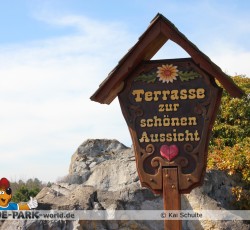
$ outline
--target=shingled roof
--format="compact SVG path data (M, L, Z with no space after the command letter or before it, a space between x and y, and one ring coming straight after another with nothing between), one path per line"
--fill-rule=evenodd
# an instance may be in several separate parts
M91 97L90 99L97 102L102 103L110 104L122 89L124 84L124 81L138 64L142 61L150 60L167 41L170 40L174 42L184 49L198 66L219 81L232 97L241 97L245 93L235 84L231 78L227 75L214 63L190 41L167 19L162 14L157 14L150 24L146 31L141 36L138 41L119 62L117 66L110 72L108 76L101 84L95 93Z

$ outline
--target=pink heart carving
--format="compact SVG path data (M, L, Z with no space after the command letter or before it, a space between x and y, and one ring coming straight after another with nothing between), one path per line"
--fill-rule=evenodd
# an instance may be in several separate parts
M169 145L171 146L166 145L162 145L160 149L160 152L161 156L165 158L169 161L170 161L175 157L178 155L179 151L178 147L175 145Z

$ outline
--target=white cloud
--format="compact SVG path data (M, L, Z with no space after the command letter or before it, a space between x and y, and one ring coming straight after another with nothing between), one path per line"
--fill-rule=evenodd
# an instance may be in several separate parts
M241 43L237 44L237 43L228 42L225 40L220 39L209 44L210 46L205 47L204 52L210 57L212 61L218 65L225 73L231 76L240 75L245 75L250 78L249 59L250 61L250 51L243 47Z
M1 109L0 120L1 131L0 136L1 162L6 166L0 171L7 177L16 177L16 175L24 175L41 178L43 180L53 180L67 173L71 156L77 147L87 138L116 138L125 143L130 143L129 133L124 123L118 104L114 103L110 106L100 105L95 102L90 101L90 97L117 63L120 58L125 52L121 47L128 47L129 37L124 30L106 24L98 23L80 18L69 18L57 20L62 24L78 25L85 33L55 38L43 41L37 41L30 44L23 44L6 47L0 47L0 105Z

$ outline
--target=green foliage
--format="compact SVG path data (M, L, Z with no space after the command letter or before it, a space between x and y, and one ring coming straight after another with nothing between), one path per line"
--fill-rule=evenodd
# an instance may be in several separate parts
M12 193L12 201L15 202L19 203L20 202L26 202L30 200L30 197L35 197L39 192L45 185L39 180L36 178L34 179L29 179L25 182L21 180L20 180L17 182L13 182L11 183Z
M179 71L178 73L178 77L179 76L181 81L187 81L195 79L196 78L201 76L196 72L192 71Z
M213 131L213 140L218 139L216 138L221 138L226 146L232 146L242 141L246 137L250 137L250 119L249 121L250 113L250 99L249 95L250 91L250 79L237 76L233 78L236 83L244 90L245 90L246 94L243 98L239 99L240 98L232 98L224 91L221 103L220 110L216 119Z
M156 75L154 71L153 73L143 74L139 75L134 81L140 81L148 83L154 83L156 80Z
M30 197L35 197L38 193L41 190L38 187L33 189L29 189L27 186L23 186L19 188L13 196L12 199L13 202L18 202L16 203L22 202L26 202L30 200Z
M46 186L47 187L51 187L52 185L53 184L49 181Z
M243 76L237 76L232 78L238 86L245 91L246 95L241 99L235 98L231 98L228 93L224 90L219 112L213 128L213 134L210 143L208 159L208 168L213 169L226 170L230 176L236 174L240 176L239 186L233 188L232 192L235 196L235 207L241 209L250 209L250 191L249 193L250 185L250 113L250 79Z

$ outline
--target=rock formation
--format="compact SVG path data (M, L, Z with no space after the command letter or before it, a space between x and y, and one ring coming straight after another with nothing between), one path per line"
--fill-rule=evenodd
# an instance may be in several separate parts
M163 210L163 202L161 196L155 195L149 190L141 187L137 174L134 154L132 149L127 147L115 140L103 140L91 139L84 142L72 156L68 175L62 179L61 183L56 183L49 187L45 187L37 196L40 210L60 209L61 210ZM182 210L188 210L192 209L199 210L210 210L233 209L231 203L232 199L231 188L236 182L228 177L224 172L218 171L207 171L203 187L194 189L190 194L182 195ZM119 229L123 230L128 229L153 230L163 229L163 221L155 221L143 220L137 221L133 220L91 221L87 220L71 221L30 221L26 220L17 222L11 221L5 221L2 225L0 229L89 229ZM183 229L197 230L202 229L249 229L250 225L241 221L199 221L182 221Z

